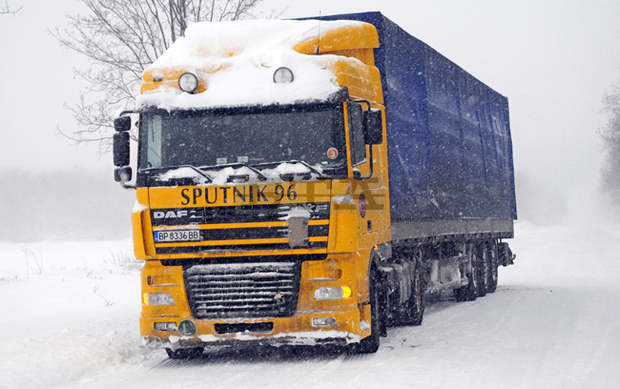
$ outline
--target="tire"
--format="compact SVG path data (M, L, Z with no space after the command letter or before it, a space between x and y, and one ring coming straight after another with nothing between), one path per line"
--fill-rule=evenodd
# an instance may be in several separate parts
M487 247L489 262L489 278L487 288L487 293L494 293L496 290L498 282L498 268L499 264L498 247L496 242L492 241L488 243Z
M412 325L417 326L422 324L425 306L424 297L424 291L423 278L418 265L414 271L414 276L412 288L412 294L405 307L404 308L400 318L400 323L403 325Z
M474 250L476 267L477 267L478 277L478 297L483 297L486 295L488 287L490 265L488 255L486 248L486 241L476 246Z
M166 351L170 359L194 359L198 358L203 355L204 347L194 347L196 348L180 349L174 351L166 347Z
M468 285L462 287L454 290L454 295L457 302L472 301L476 300L478 293L478 272L476 269L476 257L474 253L474 248L472 245L468 245L467 250L470 258L471 270L467 275L468 281Z
M370 293L371 323L371 335L361 340L357 349L358 352L363 354L374 353L378 350L380 343L381 330L380 313L380 293L379 289L380 285L377 273L373 266L369 277L370 285Z

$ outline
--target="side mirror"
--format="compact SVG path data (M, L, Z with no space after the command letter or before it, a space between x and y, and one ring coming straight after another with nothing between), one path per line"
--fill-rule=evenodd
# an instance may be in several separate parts
M117 182L124 184L132 180L132 168L128 166L123 166L125 167L116 168L114 171L114 180Z
M133 111L125 111L120 115L123 115L114 120L114 126L115 132L113 136L113 162L115 167L114 174L114 180L120 183L125 188L136 188L131 183L133 176L132 166L130 166L131 160L130 131L132 127L132 117L126 114L131 113L138 113Z
M122 116L120 117L115 119L114 122L114 129L118 132L126 132L130 130L131 128L131 117L129 116Z
M118 132L113 135L113 161L115 166L119 167L128 166L130 163L130 137L129 132L126 131L122 132Z
M364 119L365 140L366 144L373 145L382 143L383 133L382 119L381 110L376 110L370 109L365 112Z

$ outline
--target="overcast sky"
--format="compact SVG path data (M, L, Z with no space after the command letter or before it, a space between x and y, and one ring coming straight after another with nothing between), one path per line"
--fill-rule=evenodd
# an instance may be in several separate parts
M509 98L516 169L537 182L571 192L592 187L598 174L600 146L594 133L604 122L601 97L620 76L620 0L550 0L538 1L468 0L436 1L394 0L380 2L367 0L345 1L322 0L304 1L263 0L261 10L284 10L283 17L295 17L348 12L379 10L412 34L421 39L495 89ZM65 102L75 101L82 86L72 75L72 66L84 66L84 60L60 47L48 33L48 29L64 23L64 14L80 11L75 0L12 0L12 4L24 4L24 9L15 16L0 16L0 41L2 85L0 89L0 123L4 137L0 163L0 168L22 167L31 170L55 170L68 167L111 168L111 156L100 157L94 146L75 146L57 134L57 125L69 131L73 128L72 116L62 107Z

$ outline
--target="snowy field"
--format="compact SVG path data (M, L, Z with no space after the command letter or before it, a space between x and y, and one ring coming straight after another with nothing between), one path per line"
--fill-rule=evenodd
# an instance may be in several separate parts
M516 266L500 269L500 285L496 293L473 302L458 304L447 298L428 307L423 326L392 328L376 354L359 356L318 354L303 349L288 353L271 350L241 350L235 353L205 354L204 358L192 361L170 361L163 350L150 350L142 347L138 333L140 263L131 258L130 241L83 243L0 243L0 331L4 336L0 350L0 388L55 387L102 388L110 387L223 388L275 387L298 388L402 387L509 388L620 388L620 267L620 226L586 225L539 227L519 222L512 248L518 254Z

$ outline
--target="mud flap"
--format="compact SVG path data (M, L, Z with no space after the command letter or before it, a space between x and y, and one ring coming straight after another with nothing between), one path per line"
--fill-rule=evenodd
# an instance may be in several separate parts
M514 261L516 257L516 255L512 253L512 252L508 244L503 242L498 244L498 255L499 263L503 266L508 266L514 264Z

